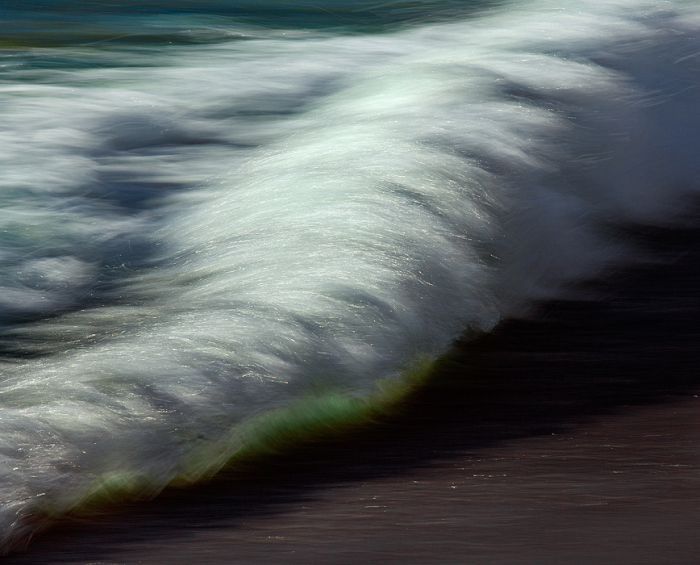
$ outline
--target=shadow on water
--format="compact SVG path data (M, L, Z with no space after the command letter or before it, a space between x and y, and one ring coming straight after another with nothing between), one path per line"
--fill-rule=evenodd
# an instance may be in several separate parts
M349 434L303 446L260 462L252 469L225 472L212 482L184 491L169 490L152 503L129 504L99 516L72 519L38 539L30 551L7 561L17 563L84 562L103 558L119 547L135 543L162 544L191 535L199 529L235 528L254 516L268 515L271 519L290 508L322 496L324 488L397 475L441 461L447 461L515 439L557 433L579 427L598 415L620 411L624 406L662 403L698 388L697 351L700 275L700 231L655 229L637 232L634 238L652 244L663 262L631 269L589 287L599 300L563 300L544 305L535 320L508 321L487 337L458 345L431 383L384 420ZM88 541L88 547L76 552L76 545Z

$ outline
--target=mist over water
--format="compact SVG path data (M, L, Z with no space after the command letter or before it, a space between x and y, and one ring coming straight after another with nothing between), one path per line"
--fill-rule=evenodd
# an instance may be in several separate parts
M615 226L633 223L667 224L681 216L686 199L698 188L700 12L690 3L610 0L603 2L335 2L32 2L5 2L0 10L0 347L0 538L5 548L107 487L152 495L172 482L205 476L246 445L237 427L303 400L341 395L357 399L375 399L382 381L397 380L426 359L437 359L464 332L487 332L506 317L523 314L534 301L561 295L568 283L590 278L638 256L633 247L615 235Z

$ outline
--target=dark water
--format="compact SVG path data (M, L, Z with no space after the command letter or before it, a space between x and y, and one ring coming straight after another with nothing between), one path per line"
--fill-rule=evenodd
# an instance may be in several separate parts
M3 24L0 40L21 45L89 45L98 42L104 46L124 44L135 46L161 45L226 40L226 30L250 27L260 29L301 29L340 33L375 33L395 28L449 20L458 17L465 17L502 4L505 0L428 0L376 2L372 0L345 0L327 1L299 0L292 2L280 0L207 0L195 3L191 0L135 1L108 1L100 0L80 2L67 0L26 2L9 0L0 5L0 20Z

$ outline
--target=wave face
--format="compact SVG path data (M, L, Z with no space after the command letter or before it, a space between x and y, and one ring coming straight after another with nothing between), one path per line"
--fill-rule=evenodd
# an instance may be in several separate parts
M5 550L40 526L40 516L70 511L111 476L144 480L150 494L191 472L192 459L205 447L218 445L241 425L316 395L337 394L370 399L383 379L399 379L418 359L436 359L465 331L481 332L575 282L635 255L610 226L632 222L667 223L683 211L684 197L697 190L700 176L700 11L692 2L632 0L538 1L504 3L402 2L331 2L315 24L301 25L313 3L227 2L146 2L118 13L98 2L68 2L59 14L35 2L33 14L12 1L4 9L15 30L1 39L0 218L0 540ZM54 45L35 29L64 18L76 21L73 41L61 25ZM101 10L108 15L97 34L92 17ZM342 12L356 19L334 28Z

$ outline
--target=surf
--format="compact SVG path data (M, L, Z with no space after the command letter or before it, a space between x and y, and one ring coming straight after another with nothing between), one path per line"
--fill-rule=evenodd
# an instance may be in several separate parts
M560 2L514 3L450 22L428 23L369 34L329 33L319 29L263 30L242 26L230 40L160 49L61 47L38 54L56 64L29 67L5 57L6 78L0 87L3 207L0 217L0 321L4 355L0 383L0 538L6 551L54 519L104 495L151 497L167 486L204 479L236 456L254 451L261 438L291 430L289 440L317 426L357 420L400 399L413 382L463 334L488 332L503 319L525 315L535 302L573 292L570 283L597 276L640 255L614 227L631 223L664 224L678 220L698 187L698 67L700 12L689 3L612 0L562 6ZM79 69L70 60L91 60Z

